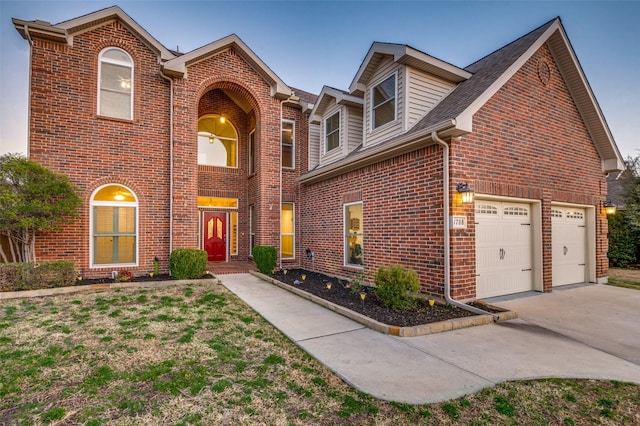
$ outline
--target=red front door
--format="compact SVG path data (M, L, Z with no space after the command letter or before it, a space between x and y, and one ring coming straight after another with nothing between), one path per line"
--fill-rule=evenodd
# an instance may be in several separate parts
M204 249L208 254L208 261L226 261L226 213L213 213L205 212L203 215L204 219L203 234L203 245Z

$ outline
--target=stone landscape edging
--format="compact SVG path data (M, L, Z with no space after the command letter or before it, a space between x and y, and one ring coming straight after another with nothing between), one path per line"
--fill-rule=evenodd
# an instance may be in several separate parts
M303 290L298 289L259 272L250 271L251 274L265 281L344 316L365 326L381 333L402 337L412 337L437 333L459 329L474 326L484 325L494 322L494 316L490 315L477 315L469 317L463 317L431 323L408 327L403 327L384 324L371 318L312 294ZM503 311L496 314L498 321L507 320L517 318L517 314L512 311ZM499 308L486 304L484 305L496 310L501 310Z
M4 300L20 298L39 297L56 295L71 294L84 291L99 290L106 290L128 288L137 288L162 287L172 285L180 285L198 283L212 283L216 284L220 281L216 277L210 278L191 280L174 280L152 281L144 281L138 282L134 281L117 283L106 283L82 285L71 286L30 290L0 292L0 300Z

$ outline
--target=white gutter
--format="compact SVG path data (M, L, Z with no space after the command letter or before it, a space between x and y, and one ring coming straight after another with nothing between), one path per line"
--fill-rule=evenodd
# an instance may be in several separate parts
M489 312L457 301L451 297L450 278L451 273L450 256L450 231L449 216L450 209L449 207L450 199L449 152L449 145L439 137L436 131L432 131L431 136L433 141L442 146L443 150L443 181L444 233L444 265L445 269L444 288L444 296L446 302L458 307L478 314L489 315L493 316L495 321L499 316Z
M173 153L174 137L174 131L173 127L174 117L173 109L174 97L173 79L165 75L160 68L160 76L164 79L170 82L170 132L170 199L169 212L170 216L169 221L169 255L170 257L173 247L173 203L174 183L173 179L174 171L174 157Z

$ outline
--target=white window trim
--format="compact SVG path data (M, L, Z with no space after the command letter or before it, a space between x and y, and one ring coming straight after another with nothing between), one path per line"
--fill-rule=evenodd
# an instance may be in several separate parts
M291 150L292 166L288 166L282 165L282 168L289 169L295 169L295 144L296 124L294 120L281 119L281 130L280 145L281 153L280 151L281 159L282 164L282 149L283 144L282 137L283 128L282 123L292 123L292 135Z
M255 129L249 132L249 138L248 143L249 141L248 154L248 172L249 176L253 176L256 172L255 168L256 164L256 133ZM253 147L253 153L251 152Z
M240 141L238 129L234 123L225 118L230 126L233 128L236 134L236 139L232 138L217 136L218 139L231 140L235 141L235 152L236 166L230 166L224 165L224 166L197 162L199 166L217 167L229 169L238 169L240 161L238 157L239 147ZM223 116L219 114L207 114L198 118L198 122L205 118L211 118L215 117L219 119ZM200 141L199 138L208 136L202 136L198 134L197 137L197 142L199 145ZM199 150L198 153L199 156Z
M96 111L98 116L124 120L133 120L134 108L134 90L135 84L134 63L133 59L129 53L122 49L114 46L104 48L99 54L98 59L97 100ZM114 117L107 115L101 114L101 95L102 89L101 84L102 64L104 63L109 63L111 64L129 67L131 71L130 94L131 98L130 103L130 117L125 119L118 117ZM109 50L117 50L129 56L130 62L126 62L103 57L104 53Z
M371 87L369 91L369 100L370 122L370 132L376 132L394 123L398 120L398 72L394 71L393 73L386 75L375 83ZM378 127L374 127L375 122L374 115L374 96L373 92L376 87L381 84L385 81L391 77L395 78L394 104L394 118L388 122L383 124Z
M90 236L90 268L114 268L137 267L139 263L139 248L140 244L139 217L139 203L137 195L127 186L115 183L109 183L99 187L91 194L89 210ZM100 264L95 264L94 251L94 206L125 207L135 207L135 223L136 235L135 233L136 242L135 257L136 261L132 263ZM127 189L135 198L135 202L101 201L94 201L95 195L102 189L108 186L112 186L115 185L120 186Z
M337 110L324 119L324 127L323 131L324 135L324 154L327 154L335 150L338 150L342 144L341 136L342 128L342 115L340 109ZM328 135L326 130L327 126L327 121L332 118L337 114L338 116L338 128L332 133L338 132L338 145L334 148L330 150L328 148Z
M252 251L252 243L255 244L255 235L256 237L255 230L255 207L252 203L252 205L249 205L249 256L251 257L253 256Z
M293 222L292 233L284 233L281 228L280 235L280 256L282 260L290 260L296 258L296 243L295 239L296 227L296 223L295 216L296 212L295 207L295 203L291 202L281 202L281 217L284 204L285 205L288 204L292 206L292 214ZM282 250L282 236L292 236L292 257L283 257ZM282 229L282 222L281 227Z
M343 242L343 266L351 268L364 269L364 264L360 265L348 263L348 248L347 235L348 231L347 224L347 207L355 205L361 205L363 214L362 225L362 230L364 226L364 209L362 201L357 201L343 204L343 232L342 236ZM363 254L364 252L364 232L359 233L363 238Z

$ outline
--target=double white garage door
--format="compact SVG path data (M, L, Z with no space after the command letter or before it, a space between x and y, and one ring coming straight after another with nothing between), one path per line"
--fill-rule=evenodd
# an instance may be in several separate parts
M476 231L476 294L479 299L527 291L535 289L534 280L534 236L540 232L539 226L532 216L532 204L476 200L475 209ZM585 282L586 244L585 211L581 209L562 207L552 207L552 254L553 286Z

